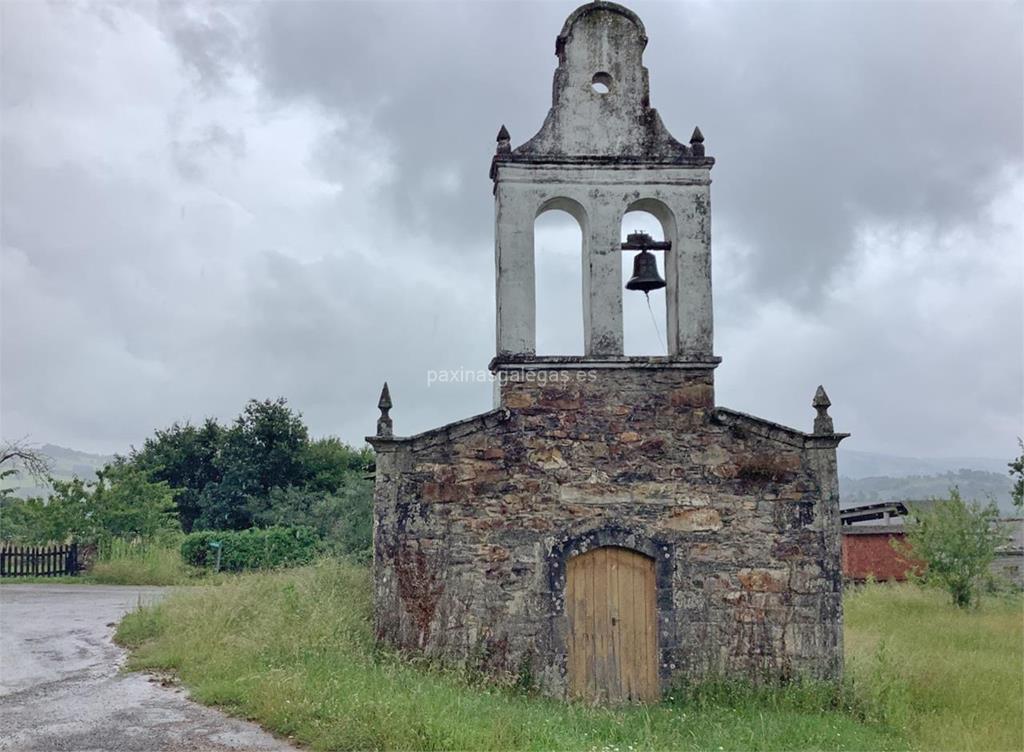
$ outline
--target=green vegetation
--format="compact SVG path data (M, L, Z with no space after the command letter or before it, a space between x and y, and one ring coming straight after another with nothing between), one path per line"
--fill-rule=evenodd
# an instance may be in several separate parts
M175 516L171 489L164 482L153 482L141 471L126 465L114 464L97 473L97 480L89 484L77 479L69 481L52 481L54 490L49 499L6 500L0 515L0 540L36 545L74 540L84 544L101 544L114 538L156 539L179 530Z
M355 450L332 436L312 441L300 414L290 409L283 398L275 400L251 400L231 426L222 426L210 418L200 427L176 424L146 440L141 450L135 450L123 461L148 473L152 480L165 482L173 489L178 518L183 530L237 530L275 525L313 527L322 539L335 538L337 518L354 516L348 507L358 507L368 517L372 492L369 483L363 476L373 457L369 449ZM370 546L368 537L357 542L364 550Z
M855 677L869 677L867 685L890 697L904 712L892 716L903 727L910 746L924 750L1024 750L1024 604L1020 596L984 597L977 609L966 610L953 607L940 592L907 585L870 585L847 595L845 605L847 672Z
M270 569L311 563L316 553L317 538L311 529L302 527L295 528L274 527L266 529L252 529L241 531L214 531L194 532L185 537L181 545L181 558L191 566L230 572L260 569Z
M0 541L21 545L42 545L72 541L106 550L117 541L124 556L99 558L99 576L137 584L179 581L188 563L205 566L196 546L206 547L212 539L223 538L231 543L223 549L223 568L230 571L310 562L314 550L367 561L371 550L372 484L364 475L373 458L370 448L355 449L332 437L311 440L301 416L281 400L250 400L239 417L226 427L211 419L198 426L175 424L147 439L142 448L115 459L96 474L96 481L47 479L52 488L49 498L20 499L0 490ZM40 453L22 442L0 446L0 480L23 474L40 475L49 468ZM173 564L170 539L195 531L218 531L195 545L187 544L189 562ZM293 531L260 533L256 530L289 528Z
M996 550L1005 540L1005 535L998 523L999 512L993 503L985 506L964 503L957 489L953 488L948 499L939 501L923 509L912 504L906 523L906 540L897 547L906 558L924 562L926 570L919 576L922 583L947 590L956 606L965 608L976 602L980 589L991 577L989 569L996 556Z
M268 574L236 576L215 587L198 588L128 615L118 629L118 640L133 648L131 667L176 671L200 701L220 706L318 749L663 749L760 750L783 749L906 749L993 750L1020 749L1024 743L1021 727L1024 665L1020 600L986 600L977 611L954 610L936 593L911 586L868 586L846 598L848 679L840 689L813 684L761 689L737 684L715 684L676 691L660 705L646 708L596 709L548 701L518 689L489 686L470 675L416 665L374 645L370 623L371 595L368 571L363 567L326 560L313 566Z
M195 581L199 573L195 572L183 562L178 550L177 536L163 541L153 540L149 541L114 539L103 544L98 551L96 560L85 578L89 582L99 584L140 585L154 586L187 584Z

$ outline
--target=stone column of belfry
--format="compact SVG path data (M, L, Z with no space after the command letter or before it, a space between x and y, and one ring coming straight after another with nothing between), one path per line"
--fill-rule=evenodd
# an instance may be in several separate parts
M613 202L594 200L590 205L588 237L583 249L583 315L585 356L620 356L624 353L622 282L620 241L622 214L620 207Z
M706 173L685 194L681 203L675 206L676 234L673 240L673 251L666 255L669 354L683 358L702 359L713 355L713 312L711 266L711 233L710 178ZM691 151L696 158L704 158L704 137L697 126L691 137Z
M525 201L501 200L498 186L496 188L495 237L496 310L497 337L496 348L497 354L534 354L536 350L534 232L534 222L537 208Z

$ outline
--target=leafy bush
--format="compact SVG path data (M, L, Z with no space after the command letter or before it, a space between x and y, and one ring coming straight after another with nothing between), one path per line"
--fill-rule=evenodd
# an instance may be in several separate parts
M998 511L994 504L983 506L964 503L957 488L952 488L949 499L937 501L931 508L923 509L912 505L906 525L907 535L904 543L893 543L898 551L905 556L919 559L927 565L921 578L923 583L944 589L950 594L954 605L964 608L975 602L980 588L989 572L989 566L995 558L997 547L1006 540L998 521Z
M240 531L208 531L194 532L186 536L181 545L181 555L186 563L196 567L216 568L218 544L220 548L220 570L233 572L256 569L267 569L311 563L316 553L318 540L313 530L305 527L273 527L265 529L251 529Z
M67 481L52 480L53 492L47 501L36 499L25 500L3 499L1 534L3 539L30 545L42 545L73 540L83 544L101 544L115 538L134 539L160 539L180 531L175 512L172 491L166 482L152 482L144 472L124 464L114 463L99 471L95 482L86 482L77 478Z
M322 548L326 553L348 557L357 562L368 562L372 557L372 514L373 494L372 483L360 477L351 477L348 484L333 493L296 488L274 489L261 507L254 511L254 518L260 526L311 527L320 539Z

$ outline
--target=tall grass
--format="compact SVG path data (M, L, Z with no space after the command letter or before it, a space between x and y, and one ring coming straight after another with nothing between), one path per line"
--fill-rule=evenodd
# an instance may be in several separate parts
M922 750L1024 750L1024 603L1019 596L985 598L979 608L966 610L952 607L945 592L906 585L874 584L852 592L845 598L847 672L874 704Z
M133 612L119 626L118 639L133 648L131 667L176 670L198 700L221 706L318 749L629 750L633 749L788 750L823 749L1024 750L1024 622L1021 599L989 599L973 612L953 608L942 593L910 586L872 585L850 593L845 600L847 680L839 690L814 683L767 689L726 682L679 689L658 706L611 710L568 705L478 683L465 676L417 666L375 646L370 629L371 595L368 570L354 565L327 561L303 569L234 577L217 586L174 594L163 603Z
M182 561L179 550L180 541L172 539L130 540L116 538L103 543L98 547L96 559L88 573L87 581L104 584L141 585L180 585L190 581L191 570Z
M118 628L118 639L133 648L132 667L176 671L200 701L221 706L318 749L601 750L661 749L684 750L875 750L896 748L902 743L883 724L863 724L854 714L835 709L835 694L811 686L767 691L725 685L717 698L705 691L680 693L656 706L611 710L568 705L478 683L465 676L414 665L374 646L370 625L371 591L367 568L325 560L304 569L238 576L220 585L172 595L165 602L130 613Z

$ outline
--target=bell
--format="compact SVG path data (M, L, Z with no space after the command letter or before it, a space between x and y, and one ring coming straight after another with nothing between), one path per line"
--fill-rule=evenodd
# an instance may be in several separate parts
M634 259L633 276L627 281L625 288L631 290L641 290L646 294L653 290L664 288L666 283L659 273L655 256L645 250L638 253Z

